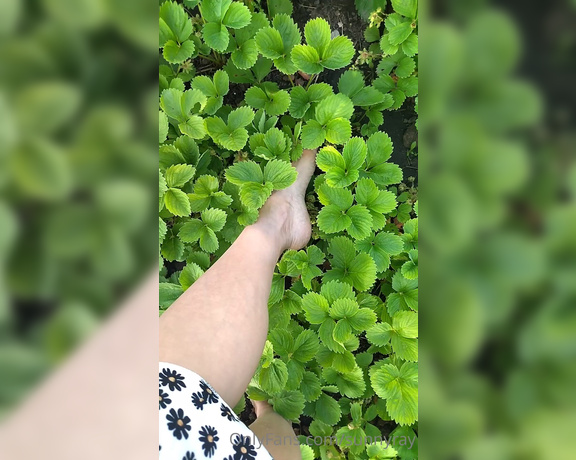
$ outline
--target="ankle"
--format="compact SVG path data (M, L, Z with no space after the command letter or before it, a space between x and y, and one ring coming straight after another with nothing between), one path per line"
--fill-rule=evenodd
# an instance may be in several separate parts
M260 212L260 215L256 223L249 227L253 229L266 241L275 247L280 254L290 247L289 225L291 208L289 204L279 200L267 203Z

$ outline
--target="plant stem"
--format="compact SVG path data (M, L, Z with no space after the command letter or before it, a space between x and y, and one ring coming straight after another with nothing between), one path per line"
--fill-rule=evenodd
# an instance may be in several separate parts
M308 89L308 88L311 84L313 80L318 74L311 76L310 77L306 86L306 89Z
M295 85L293 78L293 76L292 75L288 75L289 79L290 82L292 87L296 86Z
M220 63L213 58L209 56L201 55L199 53L198 57L215 63L218 64Z

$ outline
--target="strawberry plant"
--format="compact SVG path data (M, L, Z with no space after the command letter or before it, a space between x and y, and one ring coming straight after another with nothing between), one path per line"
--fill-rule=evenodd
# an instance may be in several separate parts
M356 59L355 66L367 65L375 68L377 77L373 82L373 87L387 96L384 104L376 107L377 110L366 114L370 122L364 128L366 133L375 131L382 122L382 118L377 112L384 109L394 110L402 107L408 97L416 97L418 92L418 0L391 0L389 4L386 0L356 0L356 4L359 14L370 23L364 34L365 39L370 45L368 50L363 50Z
M393 437L412 438L412 446L377 444L302 445L303 458L346 458L350 459L417 458L418 332L418 226L417 189L403 185L403 170L391 160L394 144L382 128L387 110L394 109L417 92L416 55L415 1L392 1L395 12L374 9L365 14L373 19L370 34L381 47L377 74L364 73L354 58L358 53L350 39L334 32L327 21L319 17L299 26L292 18L290 1L184 0L183 4L167 0L160 7L160 198L160 311L164 311L211 266L247 226L257 221L259 210L274 191L288 188L298 175L291 163L299 159L304 149L317 149L317 170L305 197L313 226L312 239L306 249L285 251L276 267L269 300L270 330L260 363L246 394L253 400L268 400L282 416L300 425L301 441L306 444L306 436L334 436L339 439ZM331 74L340 68L340 76L330 85Z

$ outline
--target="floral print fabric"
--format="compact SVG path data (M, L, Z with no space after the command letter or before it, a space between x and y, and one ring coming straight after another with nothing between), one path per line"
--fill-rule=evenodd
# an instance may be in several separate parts
M159 367L159 398L160 460L271 460L272 458L263 446L255 439L255 435L241 422L233 411L208 383L195 373L180 366L160 362Z

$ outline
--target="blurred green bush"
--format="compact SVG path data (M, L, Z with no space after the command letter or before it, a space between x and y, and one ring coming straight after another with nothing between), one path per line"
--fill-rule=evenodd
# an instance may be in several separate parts
M0 416L19 399L57 362L63 358L92 331L155 262L157 234L154 217L157 161L157 4L153 1L125 0L118 2L103 0L2 0L0 8Z
M570 122L555 124L548 96L557 79L544 80L517 70L543 66L550 55L561 55L560 43L573 57L576 43L569 27L553 27L557 15L575 15L566 3L540 4L533 12L541 29L520 29L530 14L522 9L523 22L485 2L452 2L443 2L444 17L424 20L421 12L420 111L420 194L422 205L422 307L420 311L420 357L420 449L426 459L569 459L576 446L569 432L575 420L576 367L576 267L574 260L576 245L576 183L574 106L565 105ZM540 53L526 42L531 33L530 42L548 40ZM551 64L550 74L561 75L562 69ZM574 90L556 87L569 98Z

